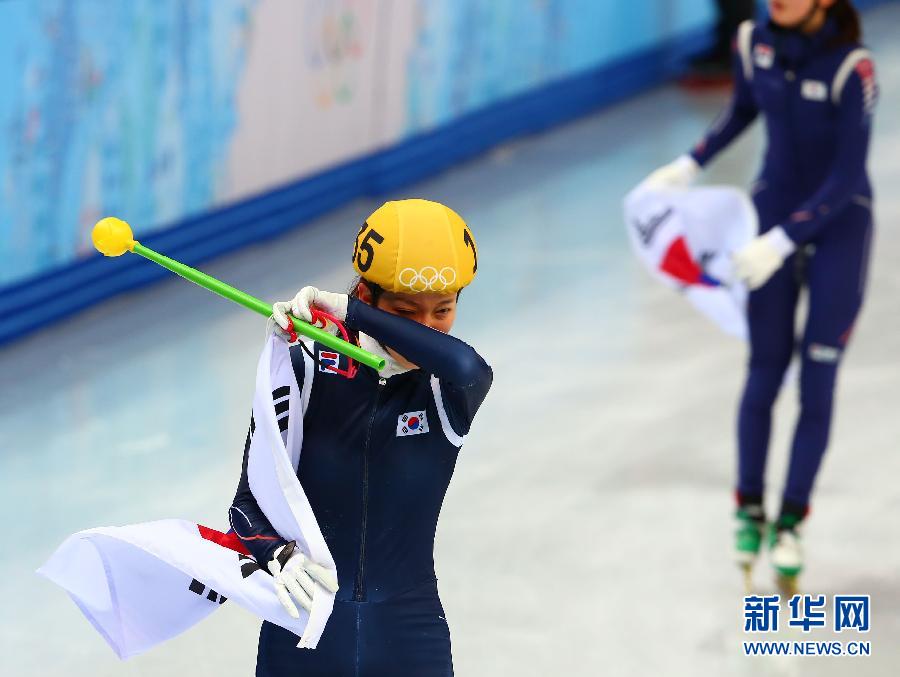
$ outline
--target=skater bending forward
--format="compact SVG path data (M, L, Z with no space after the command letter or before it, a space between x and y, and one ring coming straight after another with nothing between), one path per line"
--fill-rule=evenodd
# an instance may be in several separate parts
M472 347L448 334L454 322L460 291L474 278L478 257L471 231L457 214L441 204L423 200L388 201L365 221L356 238L352 262L360 276L349 295L303 287L292 301L275 304L274 321L288 330L287 312L308 322L321 310L340 322L364 349L383 357L388 365L380 373L365 366L351 367L344 357L306 338L289 348L298 384L303 388L302 411L285 412L283 417L303 417L303 437L298 476L338 569L338 587L333 612L316 649L296 649L298 637L278 626L264 621L259 635L257 676L348 677L453 675L449 632L438 593L433 561L433 543L438 516L463 440L492 383L492 370ZM276 532L260 510L247 482L246 460L230 515L233 529L261 565L272 572L279 599L293 616L299 604L308 608L315 585L327 585L318 566Z
M735 40L735 90L729 107L693 151L653 173L657 180L684 187L761 113L766 122L767 146L760 175L752 191L762 234L735 255L736 272L751 288L748 310L750 334L749 368L738 415L737 559L748 571L767 536L771 562L784 583L794 581L803 566L799 529L809 510L811 492L829 439L836 377L863 300L872 234L872 194L866 167L872 117L877 91L871 54L862 47L859 17L849 0L769 0L770 19L765 24L742 23ZM780 509L767 534L763 500L772 408L794 351L800 355L800 413L795 428ZM804 325L795 333L795 318L799 295L806 288L810 308Z

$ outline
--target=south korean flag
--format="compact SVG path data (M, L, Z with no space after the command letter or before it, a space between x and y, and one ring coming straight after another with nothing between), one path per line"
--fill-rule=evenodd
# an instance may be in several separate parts
M748 196L736 188L725 186L705 186L687 189L659 187L646 180L627 194L624 201L625 222L634 252L651 274L667 286L683 293L692 305L728 334L746 339L748 335L746 311L747 289L734 275L732 253L744 247L757 233L758 221L755 209Z
M425 411L416 411L402 414L398 417L396 437L428 433L429 428Z
M317 586L310 613L301 608L299 618L291 618L277 598L271 576L258 565L233 531L223 532L183 519L167 519L116 527L102 527L81 531L67 538L38 572L67 591L80 610L122 660L140 654L187 630L229 601L246 609L258 617L281 627L299 637L298 647L315 649L332 611L335 595ZM335 564L297 474L302 447L302 410L309 393L297 382L287 342L270 333L258 365L246 465L249 486L263 514L285 540L293 540L309 558L337 574ZM308 364L303 386L311 387L312 365Z

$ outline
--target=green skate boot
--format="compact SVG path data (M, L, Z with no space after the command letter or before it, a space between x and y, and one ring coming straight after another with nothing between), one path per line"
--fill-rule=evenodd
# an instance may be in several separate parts
M768 537L770 552L770 560L775 571L778 587L783 596L790 597L798 593L798 579L803 567L803 555L800 538L800 528L801 518L790 514L782 514L776 522L770 526Z
M765 528L765 520L763 508L760 504L747 504L739 507L736 512L737 528L735 534L735 559L744 574L745 591L749 594L752 590L752 569L760 551Z

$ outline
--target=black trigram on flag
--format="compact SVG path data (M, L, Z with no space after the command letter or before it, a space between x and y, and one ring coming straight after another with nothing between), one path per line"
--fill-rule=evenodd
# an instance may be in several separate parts
M282 386L272 391L272 396L275 407L276 418L281 432L287 431L289 420L289 402L290 386Z
M207 589L205 585L194 578L189 585L189 590L200 596L204 596L209 600L221 604L228 600L226 597L218 593L211 588ZM242 578L247 579L256 571L262 570L259 564L252 558L243 554L238 554L238 560L240 567Z
M242 554L238 555L242 577L245 579L252 575L255 571L262 570L256 561L252 558Z
M189 590L200 596L205 596L208 600L222 604L228 599L211 588L207 589L205 585L194 578L189 585Z

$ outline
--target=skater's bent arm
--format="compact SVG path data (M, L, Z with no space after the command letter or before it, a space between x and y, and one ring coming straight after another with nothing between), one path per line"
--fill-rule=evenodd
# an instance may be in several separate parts
M350 299L347 314L347 326L360 330L393 349L428 373L439 378L442 403L454 430L460 435L465 435L476 412L485 398L493 380L493 370L472 347L459 339L409 319L393 315L355 299Z
M355 299L350 299L346 319L347 326L364 332L402 355L425 371L436 376L440 379L461 388L489 385L492 379L492 370L480 355L469 345L454 337L409 319L391 314Z
M233 530L258 563L264 567L273 557L276 549L287 542L276 531L260 508L250 489L247 473L248 456L254 425L252 419L244 450L241 475L235 496L229 511L229 522Z
M860 190L866 176L866 164L871 128L871 121L876 95L876 86L873 80L863 79L857 71L847 81L842 92L838 113L840 139L828 176L816 192L793 212L784 226L785 232L798 244L806 242L816 235L828 221L830 217L848 204L855 193Z

